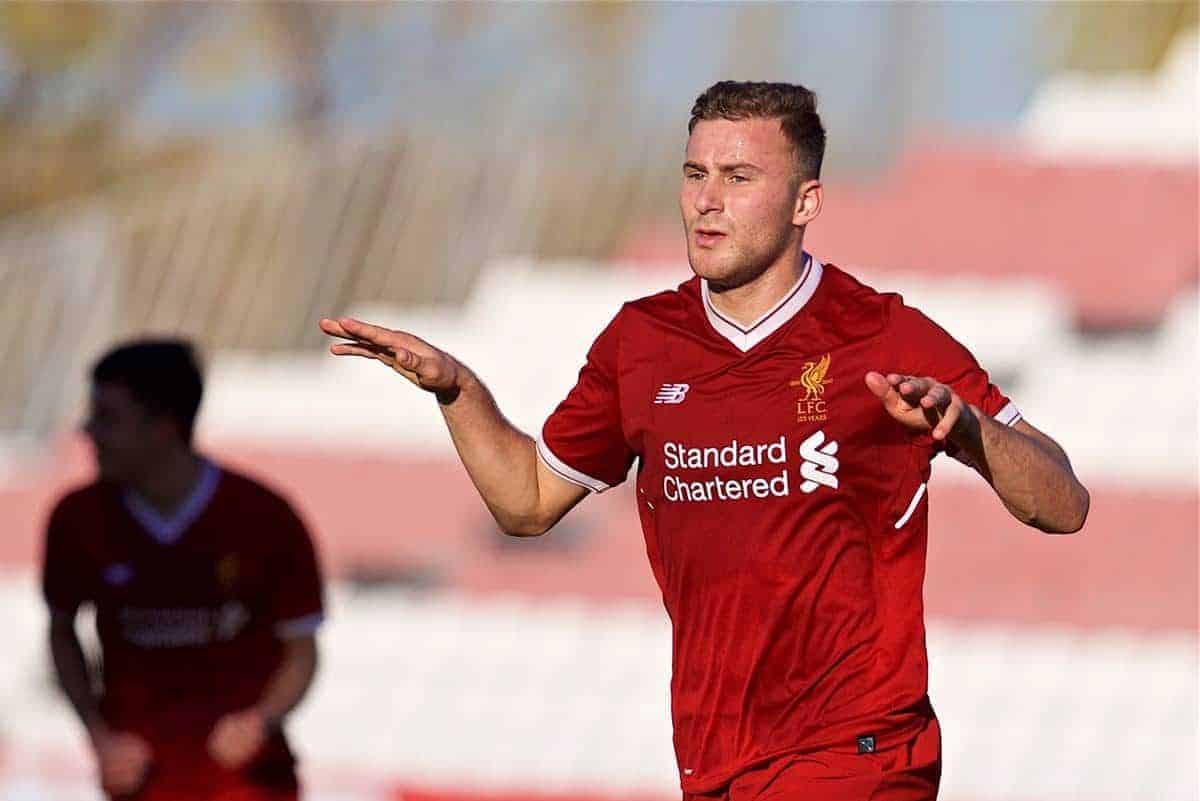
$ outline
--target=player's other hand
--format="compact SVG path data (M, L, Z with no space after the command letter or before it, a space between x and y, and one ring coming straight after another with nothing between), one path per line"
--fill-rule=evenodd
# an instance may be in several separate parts
M957 439L977 428L978 422L970 407L949 387L930 377L920 377L890 373L886 375L876 372L868 372L865 377L868 388L879 399L890 416L910 429L917 431L928 431L935 440Z
M435 394L444 403L452 401L457 394L466 370L453 357L411 334L374 325L351 318L322 318L319 325L322 331L330 336L348 340L331 345L330 352L338 356L355 356L377 360L399 373L419 387Z
M99 768L102 788L108 793L117 796L132 794L141 788L151 764L152 754L150 747L142 738L133 733L114 731L100 725L93 729L90 733Z
M267 738L269 726L265 717L254 708L226 715L218 720L211 733L207 743L210 756L220 765L228 769L238 768L246 764L259 752Z

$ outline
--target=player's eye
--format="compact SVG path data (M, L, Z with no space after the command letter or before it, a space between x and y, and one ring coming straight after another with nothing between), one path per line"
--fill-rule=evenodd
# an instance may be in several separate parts
M705 177L704 173L697 171L690 171L684 174L687 180L696 181L701 180Z
M730 183L743 183L749 180L748 176L743 175L739 174L733 174L728 179Z

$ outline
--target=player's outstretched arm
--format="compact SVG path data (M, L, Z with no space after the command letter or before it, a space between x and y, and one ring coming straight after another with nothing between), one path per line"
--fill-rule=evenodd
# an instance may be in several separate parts
M1050 533L1072 533L1083 527L1091 501L1088 492L1075 475L1065 452L1054 440L1023 420L1011 427L999 423L978 409L965 403L952 389L933 378L871 372L866 375L866 383L892 417L912 430L928 431L935 440L947 441L960 450L967 460L991 485L1010 513L1023 522Z
M321 319L321 331L345 341L331 345L333 355L367 358L379 361L417 386L435 396L459 456L484 501L502 529L513 536L535 536L544 533L586 495L586 490L556 476L537 458L534 440L505 419L487 387L463 364L449 354L408 333L384 328L349 318Z

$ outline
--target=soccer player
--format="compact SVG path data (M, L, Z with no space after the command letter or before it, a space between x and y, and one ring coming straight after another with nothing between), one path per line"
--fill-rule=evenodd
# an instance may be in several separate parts
M546 422L537 442L508 423L479 377L454 357L414 336L346 318L321 320L325 333L348 340L331 346L333 354L375 358L435 396L459 455L488 507L507 534L540 536L585 496L621 483L636 460L636 498L649 558L673 626L672 710L675 746L685 800L922 801L935 798L941 772L939 728L928 697L922 598L931 460L942 450L974 466L1017 520L1048 532L1074 532L1083 525L1090 501L1061 447L1026 421L961 344L897 295L878 292L802 249L804 233L822 209L821 163L826 139L812 92L798 85L720 82L699 96L692 111L679 197L693 277L678 288L625 304L593 343L575 386Z
M46 534L43 581L50 612L50 644L57 677L87 732L98 763L101 786L110 798L143 801L284 801L299 797L294 764L281 724L309 689L317 664L316 632L322 619L322 587L310 535L286 501L258 483L206 459L192 448L192 432L202 393L202 378L190 346L178 341L140 341L111 350L93 368L90 414L86 424L98 467L97 480L64 496L52 512ZM76 633L75 616L82 604L94 605L103 665L89 668Z

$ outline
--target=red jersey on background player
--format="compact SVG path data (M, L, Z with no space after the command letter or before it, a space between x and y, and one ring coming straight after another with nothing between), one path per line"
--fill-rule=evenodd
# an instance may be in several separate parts
M313 546L304 525L282 498L248 478L224 469L191 450L191 432L201 396L201 377L189 346L175 342L142 342L115 349L98 362L93 372L91 411L86 428L94 444L99 471L98 480L65 496L54 509L47 529L43 587L51 613L52 652L58 677L86 727L98 759L102 787L111 797L153 801L278 801L298 797L294 760L279 724L306 693L316 669L315 633L322 619L322 589ZM82 604L94 604L103 668L93 677L84 660L73 622ZM101 694L93 696L94 678L100 678Z
M620 483L637 462L637 499L648 555L673 625L672 714L684 798L915 801L935 798L940 777L940 734L928 699L922 601L927 515L925 489L932 457L945 448L977 468L1017 518L1048 531L1071 532L1083 526L1089 499L1060 447L1026 422L963 347L897 296L876 292L802 250L804 228L819 215L824 195L819 176L826 138L810 91L795 85L722 82L700 95L693 110L679 199L694 277L676 290L626 304L594 343L576 386L546 423L538 443L506 422L483 384L458 360L411 335L347 319L321 321L325 332L351 341L332 346L333 353L378 359L436 395L463 463L501 527L515 535L542 534L586 494Z

